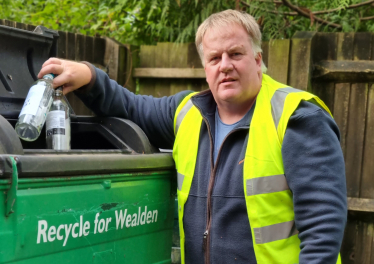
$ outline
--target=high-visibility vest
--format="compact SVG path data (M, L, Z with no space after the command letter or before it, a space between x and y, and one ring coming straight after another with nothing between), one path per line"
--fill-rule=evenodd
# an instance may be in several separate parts
M247 212L251 228L255 255L258 264L287 264L299 263L300 243L295 225L292 194L285 179L281 148L283 140L289 119L302 100L313 101L332 115L326 105L316 96L307 92L288 87L275 81L263 73L262 86L258 94L252 119L250 126L248 142L245 155L243 170L243 181ZM195 94L189 94L179 105L176 112L174 122L174 130L176 137L173 149L173 156L176 165L178 181L178 205L181 253L182 264L185 260L185 238L183 225L184 207L188 197L195 169L202 116L198 109L192 104L191 97ZM340 254L337 263L341 263Z

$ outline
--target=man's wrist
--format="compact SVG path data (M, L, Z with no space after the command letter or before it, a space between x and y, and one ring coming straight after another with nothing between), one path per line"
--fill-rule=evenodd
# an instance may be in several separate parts
M87 93L91 90L93 86L96 81L96 74L95 67L90 63L86 61L82 61L79 63L85 64L90 69L91 73L91 79L89 83L83 86L76 90L75 89L75 93L83 94Z

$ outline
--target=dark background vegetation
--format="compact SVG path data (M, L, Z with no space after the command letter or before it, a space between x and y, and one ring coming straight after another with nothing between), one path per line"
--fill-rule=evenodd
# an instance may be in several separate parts
M265 40L272 39L289 38L297 31L344 32L374 31L374 1L350 0L78 0L0 0L0 19L4 19L36 25L41 25L58 30L84 34L92 36L98 35L111 37L123 43L136 45L145 44L154 44L158 42L193 42L195 32L199 24L212 13L227 9L235 9L247 12L254 16L262 27Z

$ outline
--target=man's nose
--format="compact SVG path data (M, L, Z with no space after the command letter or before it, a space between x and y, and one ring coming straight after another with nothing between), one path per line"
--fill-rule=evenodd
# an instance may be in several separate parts
M222 54L222 56L220 66L220 71L224 73L226 73L232 70L233 68L233 66L230 56L227 55L229 54L224 54L226 53Z

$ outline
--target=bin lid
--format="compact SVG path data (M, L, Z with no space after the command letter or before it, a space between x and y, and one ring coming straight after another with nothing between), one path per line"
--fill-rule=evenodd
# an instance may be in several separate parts
M37 75L43 63L49 58L57 56L57 40L59 36L56 31L39 26L33 31L29 31L0 25L0 111L0 115L7 117L17 117L23 105L31 84L37 80Z

